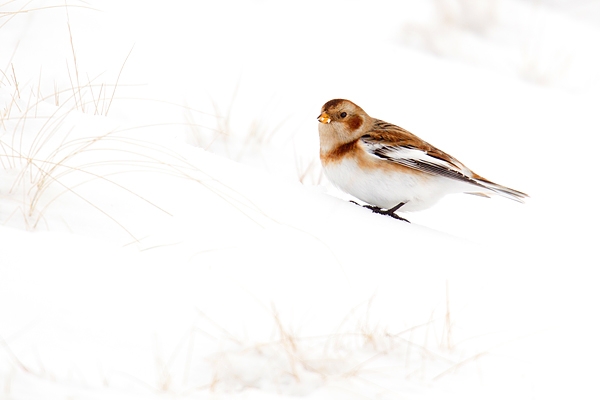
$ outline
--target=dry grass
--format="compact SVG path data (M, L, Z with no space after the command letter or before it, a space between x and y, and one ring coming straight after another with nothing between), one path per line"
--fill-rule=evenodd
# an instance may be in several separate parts
M10 0L0 5L0 30L14 18L19 15L42 11L45 10L65 8L63 9L67 10L70 8L80 8L98 11L98 10L87 5L68 4L60 5L54 5L39 7L34 7L28 8L33 1L31 0L19 2L15 0ZM22 2L22 5L18 4Z
M498 0L435 0L434 9L430 22L424 23L406 23L401 30L400 39L404 43L435 54L439 56L458 58L464 57L468 58L468 47L466 55L464 45L467 36L485 37L489 31L495 28L498 23Z
M294 156L296 163L295 162L297 176L299 181L303 184L316 185L320 185L324 183L324 173L320 161L319 156L315 155L309 162L304 161L300 156L297 151L294 151Z
M487 352L456 354L457 345L452 343L452 349L448 349L448 340L452 336L449 327L453 325L448 309L443 317L431 318L420 324L397 331L393 331L379 323L370 313L374 303L373 299L352 309L333 333L319 336L307 336L300 334L301 330L287 323L275 306L271 306L270 313L273 328L271 337L265 340L253 340L243 339L231 333L200 311L198 321L168 356L162 355L157 358L158 379L154 390L183 394L207 391L222 393L240 391L250 388L289 394L305 394L328 383L350 380L355 380L368 385L375 385L371 378L380 375L394 375L401 379L430 383L453 373L485 356ZM431 340L434 331L441 327L443 341ZM205 365L203 374L194 377L189 371L198 370L198 365ZM206 358L206 348L215 346L221 349Z
M440 23L446 26L452 26L471 31L480 34L485 34L489 29L494 27L498 21L498 16L499 0L435 0L436 13Z
M128 234L134 241L138 240L132 231L95 203L94 199L85 197L78 192L78 188L90 182L100 180L113 186L132 198L150 205L158 211L167 215L172 214L153 202L119 183L115 178L118 175L140 172L154 172L191 180L203 185L249 218L253 219L244 208L261 212L240 194L221 184L211 176L203 172L179 155L153 142L126 136L124 130L115 130L96 136L70 138L73 127L67 129L64 124L72 109L62 114L56 113L47 118L41 117L36 118L27 116L27 111L32 109L34 105L29 105L15 126L10 141L0 137L0 163L5 169L17 172L9 190L19 198L21 204L17 207L29 229L36 229L44 219L45 214L55 201L66 194L77 197L101 213ZM39 122L44 121L32 141L27 143L23 140L25 123ZM128 129L143 129L142 126ZM14 217L14 211L8 219Z
M374 298L353 308L340 322L337 329L330 333L317 336L302 335L300 328L293 326L273 304L268 311L272 326L272 333L263 340L244 338L230 332L200 310L196 322L178 341L162 342L158 337L154 338L155 381L148 382L132 376L127 377L156 393L167 393L185 396L205 392L224 393L255 389L283 394L303 395L325 385L349 380L376 388L377 376L393 376L397 379L428 385L453 374L486 356L488 352L468 352L457 343L452 343L452 349L448 349L447 338L452 336L448 329L456 322L447 320L451 314L448 310L439 317L432 317L419 324L394 331L381 323L373 316ZM442 330L442 341L432 339L438 329Z
M171 175L192 180L203 185L251 219L244 207L257 208L243 200L243 196L218 183L216 179L199 171L197 167L176 153L165 149L159 144L126 136L126 129L114 130L94 136L72 137L75 126L68 126L68 117L78 111L73 108L66 109L67 100L49 116L33 115L41 101L29 99L24 107L15 88L14 94L6 108L2 110L0 127L5 131L0 137L0 165L13 179L8 188L8 197L17 203L15 208L2 223L20 215L26 227L33 230L38 228L41 222L45 222L45 215L54 202L66 194L75 196L106 217L129 235L135 241L139 241L131 230L98 205L94 199L80 194L78 188L90 182L100 180L109 184L135 199L150 205L161 213L171 216L170 212L119 183L115 178L119 175L144 171ZM27 135L32 129L38 129L34 135ZM242 198L242 202L231 197ZM78 91L70 95L76 97ZM144 128L136 127L127 130Z
M60 89L55 82L53 94L43 95L41 89L42 74L40 70L37 88L22 85L13 65L9 64L0 76L0 87L12 94L0 110L0 166L6 173L0 184L7 186L7 180L12 178L2 196L16 205L0 223L5 223L20 217L26 229L36 230L43 224L49 227L45 217L46 213L57 200L67 194L74 196L105 216L137 242L138 239L132 231L99 205L95 199L83 195L79 189L91 182L100 180L137 200L147 204L165 215L172 215L168 211L118 182L117 175L141 172L155 172L192 180L201 184L252 220L256 221L249 213L263 214L250 200L198 169L195 165L176 153L166 149L160 144L128 136L127 132L155 127L151 125L109 130L92 135L82 135L76 123L70 122L73 117L80 113L107 116L115 99L118 86L123 86L120 79L132 49L124 60L114 83L95 83L100 76L91 79L80 71L73 32L68 11L69 6L63 6L66 12L72 59L67 65L71 87ZM12 18L19 14L45 9L27 9L26 5L16 11L3 13L1 17ZM54 103L55 108L49 108L47 103ZM199 112L190 108L183 108L188 111ZM164 126L173 125L165 122Z
M249 156L254 157L262 151L266 151L280 131L285 123L285 118L281 118L275 126L268 125L265 118L257 117L250 122L246 132L241 135L234 129L232 121L236 118L236 100L240 89L238 83L226 107L222 107L213 98L212 103L213 113L202 113L212 117L215 127L208 129L197 123L194 110L186 107L184 116L190 127L190 143L202 148L224 154L228 158L240 162Z
M63 105L67 108L95 115L108 115L112 104L116 97L117 88L123 86L119 82L127 62L133 50L133 46L125 57L114 83L96 83L102 74L92 78L80 71L75 43L74 33L72 29L69 13L70 8L82 8L94 11L100 11L92 7L85 5L77 5L69 4L27 8L32 1L28 1L20 7L14 0L0 5L0 21L4 18L4 22L0 25L0 29L18 15L52 9L64 9L71 52L71 60L66 62L66 66L70 87L66 88L59 88L55 81L54 90L51 95L44 96L41 89L42 71L40 70L37 88L31 88L32 94L40 102L52 99L56 107ZM20 89L12 61L17 50L18 46L13 49L11 57L4 71L0 71L0 88L4 85L15 86L17 93L17 98L21 98L23 93ZM16 6L15 10L9 11L7 7L11 5Z
M237 99L241 89L238 83L228 103L224 106L212 100L213 111L209 113L202 112L201 117L205 124L200 123L197 115L199 111L189 107L184 107L184 117L187 122L189 131L188 136L189 143L243 164L260 165L270 172L288 172L303 184L318 185L323 183L324 178L318 154L307 154L305 150L299 150L294 141L296 133L289 126L289 117L280 115L274 120L271 114L268 119L259 114L248 122L245 127L235 127L233 121L241 121L237 116ZM265 105L265 109L272 108ZM210 125L215 127L206 127Z
M27 373L32 373L32 371L26 366L23 363L18 357L12 350L9 345L4 339L5 338L0 337L0 345L8 356L14 366L19 369ZM11 385L8 382L7 386Z

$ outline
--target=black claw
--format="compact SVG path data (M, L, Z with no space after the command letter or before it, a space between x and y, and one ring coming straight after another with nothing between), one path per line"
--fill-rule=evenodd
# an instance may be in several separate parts
M408 220L395 214L395 211L403 205L403 203L400 203L399 205L387 210L382 209L376 206L367 205L363 205L363 207L370 209L373 213L381 214L382 215L386 215L398 220L404 221L410 223ZM359 206L359 204L351 200L349 201Z
M404 218L399 216L394 212L390 210L385 210L378 207L368 206L364 206L372 210L372 212L383 215L386 215L398 220L404 221L409 223L411 222Z

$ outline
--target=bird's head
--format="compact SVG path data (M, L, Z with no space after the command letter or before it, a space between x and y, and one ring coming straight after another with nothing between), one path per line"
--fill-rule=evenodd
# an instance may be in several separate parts
M363 135L365 126L369 124L370 118L364 110L349 100L341 99L333 99L324 104L321 109L321 113L318 118L319 123L319 132L322 146L324 145L328 146L352 141Z

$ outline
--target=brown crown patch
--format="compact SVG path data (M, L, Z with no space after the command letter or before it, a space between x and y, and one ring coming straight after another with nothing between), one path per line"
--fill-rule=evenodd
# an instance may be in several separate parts
M327 102L323 105L322 110L328 110L332 108L336 107L341 103L345 101L344 99L334 99Z

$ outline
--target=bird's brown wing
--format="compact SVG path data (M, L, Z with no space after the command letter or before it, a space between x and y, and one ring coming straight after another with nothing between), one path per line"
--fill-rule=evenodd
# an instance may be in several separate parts
M373 128L360 138L369 153L379 158L415 169L429 174L441 176L483 187L477 180L479 177L453 157L429 144L403 128L380 120L375 120Z

